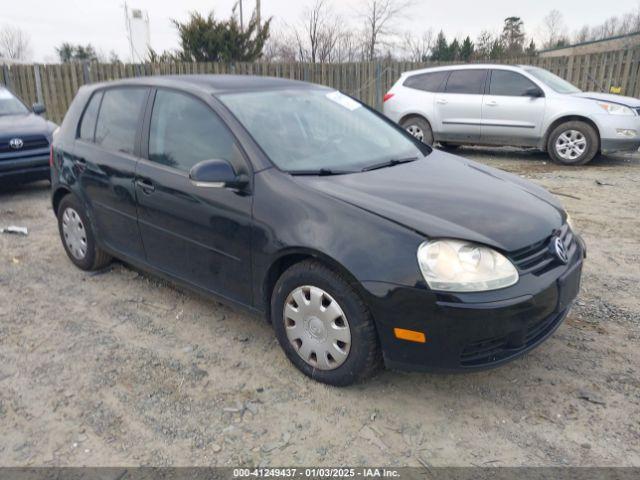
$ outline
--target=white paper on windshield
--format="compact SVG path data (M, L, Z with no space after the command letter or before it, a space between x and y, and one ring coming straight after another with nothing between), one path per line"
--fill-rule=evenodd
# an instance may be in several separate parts
M0 99L9 99L13 98L11 94L8 90L5 89L0 87Z
M326 95L327 98L337 103L348 110L353 111L361 107L359 103L347 96L338 91L334 91L327 94Z

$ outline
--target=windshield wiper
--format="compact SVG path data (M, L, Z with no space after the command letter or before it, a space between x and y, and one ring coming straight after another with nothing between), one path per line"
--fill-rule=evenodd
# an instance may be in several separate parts
M382 168L394 166L399 164L411 162L418 159L417 155L412 157L400 158L395 159L395 158L374 164L365 167L360 171L369 171Z
M290 175L301 176L322 176L339 175L344 174L355 173L353 171L343 170L336 170L325 168L321 168L314 170L297 170L289 171Z

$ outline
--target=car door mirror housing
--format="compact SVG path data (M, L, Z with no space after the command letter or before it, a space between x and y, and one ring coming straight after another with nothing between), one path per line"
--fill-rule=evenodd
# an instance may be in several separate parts
M192 167L189 173L189 178L196 186L214 188L230 188L237 189L244 188L248 183L248 177L243 174L237 174L232 166L227 160L219 159L203 160Z
M525 96L536 98L544 97L544 93L539 87L533 86L532 86L525 91Z
M44 105L40 103L35 103L32 106L32 112L39 115L45 113L46 109Z

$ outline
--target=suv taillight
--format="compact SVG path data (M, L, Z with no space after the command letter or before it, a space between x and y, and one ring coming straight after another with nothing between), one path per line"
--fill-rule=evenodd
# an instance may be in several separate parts
M386 93L383 98L383 102L385 102L393 97L395 95L392 93Z
M49 163L50 167L53 167L53 147L50 143L50 150Z

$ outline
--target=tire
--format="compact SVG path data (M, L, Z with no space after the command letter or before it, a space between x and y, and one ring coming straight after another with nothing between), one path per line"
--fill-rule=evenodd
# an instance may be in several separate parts
M74 194L64 196L58 207L58 224L61 241L70 260L79 268L86 271L99 270L107 266L113 258L97 246L94 233L84 207Z
M449 150L455 150L459 148L461 146L457 144L453 144L445 142L439 142L441 147L444 149Z
M345 386L371 378L382 366L381 352L373 319L364 302L344 277L315 260L307 260L292 266L282 274L276 283L271 300L271 315L277 339L288 358L301 372L317 381L336 386ZM328 314L315 316L314 304L322 305ZM299 306L294 298L301 302L309 303ZM298 314L291 307L297 305ZM320 298L320 302L314 302L314 298ZM345 327L350 336L346 338ZM324 322L324 327L317 327ZM337 336L344 341L336 340ZM328 359L333 358L332 364Z
M412 116L403 120L400 125L410 134L427 145L432 146L434 141L433 133L430 125L428 121L422 117L418 116Z
M551 159L557 163L567 165L584 165L593 159L599 151L599 136L596 130L590 124L580 121L570 121L561 124L552 130L548 138L547 145L547 151ZM563 149L562 146L570 145L568 147Z

